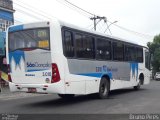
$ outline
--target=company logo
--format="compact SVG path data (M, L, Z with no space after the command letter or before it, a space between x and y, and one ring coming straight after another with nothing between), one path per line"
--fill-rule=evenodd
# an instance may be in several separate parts
M36 68L34 67L38 68L38 67L42 68L46 68L51 67L51 64L47 63L43 64L41 64L37 62L33 63L29 62L27 62L27 68Z
M101 66L96 67L96 72L117 72L118 70L118 68L108 67L105 65Z
M11 72L16 71L14 70L20 69L21 71L22 66L20 64L22 60L24 63L25 59L25 56L24 51L17 50L13 52L10 52L9 55L9 62L11 66ZM16 64L11 63L13 62Z

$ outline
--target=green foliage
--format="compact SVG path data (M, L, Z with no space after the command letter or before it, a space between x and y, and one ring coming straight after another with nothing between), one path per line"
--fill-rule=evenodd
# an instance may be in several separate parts
M160 44L160 33L158 36L157 34L154 38L153 43L158 44Z
M158 35L156 35L153 40L153 42L148 42L147 45L148 46L150 51L153 57L152 60L151 64L152 62L153 71L154 73L158 71L160 71L160 34Z

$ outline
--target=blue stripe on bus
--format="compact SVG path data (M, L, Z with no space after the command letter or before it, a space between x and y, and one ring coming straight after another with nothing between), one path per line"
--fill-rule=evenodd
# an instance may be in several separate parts
M108 75L110 78L111 80L112 78L112 73L108 73L110 72L103 74L105 73L86 73L76 74L79 75L92 77L96 77L100 78L104 75Z
M138 63L130 63L130 67L132 74L132 78L135 77L136 77L137 80L138 74Z
M23 30L23 25L17 25L19 26L14 26L9 28L9 32L15 32L21 30Z

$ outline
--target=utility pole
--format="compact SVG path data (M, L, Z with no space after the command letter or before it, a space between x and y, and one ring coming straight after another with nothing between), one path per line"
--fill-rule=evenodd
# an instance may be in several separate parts
M98 23L96 23L96 20L99 19L101 21L103 19L105 23L106 21L106 17L102 17L94 15L95 16L90 18L92 21L93 19L94 25L94 29L96 32L96 27Z

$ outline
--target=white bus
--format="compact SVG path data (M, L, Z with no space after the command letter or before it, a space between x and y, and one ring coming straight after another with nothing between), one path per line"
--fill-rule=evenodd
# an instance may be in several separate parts
M9 74L10 81L9 85L11 91L18 91L40 93L57 93L60 97L64 98L68 98L72 97L77 94L82 95L96 93L96 95L103 99L108 97L109 91L129 87L134 87L135 89L139 89L140 85L149 84L150 80L150 74L149 67L150 63L149 56L149 52L147 48L132 42L131 42L104 34L84 29L63 22L61 21L56 20L48 22L42 22L18 25L12 26L8 28L7 40L6 45L7 57L7 61L9 69L10 69Z

